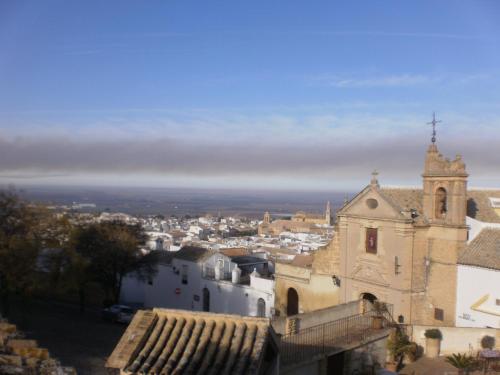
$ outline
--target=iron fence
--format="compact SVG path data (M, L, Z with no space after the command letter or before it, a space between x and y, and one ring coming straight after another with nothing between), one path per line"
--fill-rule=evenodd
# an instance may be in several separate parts
M283 335L281 339L280 350L281 361L285 365L306 361L318 356L327 356L340 351L353 344L363 342L369 339L374 333L379 332L381 328L386 328L392 321L392 305L388 305L384 311L369 310L361 314L354 315L300 330L294 334ZM377 317L381 319L382 327L376 327L374 321Z
M204 266L202 272L202 277L209 279L215 280L215 269L216 268ZM220 276L220 280L231 280L232 276L231 272L223 271L221 269Z

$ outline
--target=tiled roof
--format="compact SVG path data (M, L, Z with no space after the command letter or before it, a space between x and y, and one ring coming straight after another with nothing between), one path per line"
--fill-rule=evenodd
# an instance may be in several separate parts
M145 257L149 258L153 263L167 266L171 265L172 259L174 256L175 252L167 251L161 250L163 251L151 251L147 253L146 253Z
M193 246L183 246L179 251L175 252L174 258L194 262L200 262L214 254L216 251L201 247Z
M500 198L500 190L468 190L467 213L468 216L480 221L494 223L500 223L500 216L497 214L492 206L489 198Z
M467 216L483 222L500 223L500 217L495 211L492 206L489 198L500 198L500 190L474 190L472 189L467 191ZM380 190L382 194L392 202L402 209L407 210L413 209L417 210L418 214L422 216L423 190L414 188L381 188Z
M263 365L265 350L275 348L275 345L269 345L274 338L269 319L177 310L155 309L151 311L138 311L107 362L106 366L119 369L129 374L210 374L259 374Z
M231 261L239 265L250 264L263 263L267 263L267 260L259 257L253 256L238 256L234 257L231 257Z
M298 255L292 260L290 264L294 266L301 267L311 267L313 262L313 255L305 254L303 255Z
M460 264L476 266L500 270L500 229L485 228L468 245L460 255L458 262Z
M381 192L385 197L389 199L395 204L404 210L408 210L415 209L421 216L422 212L423 190L421 189L409 188L382 188Z
M245 256L250 254L249 250L245 248L228 248L224 249L221 249L219 252L225 255L230 257L237 256Z

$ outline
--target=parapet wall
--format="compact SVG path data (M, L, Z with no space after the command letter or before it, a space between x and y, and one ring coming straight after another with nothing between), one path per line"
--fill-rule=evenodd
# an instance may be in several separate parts
M443 338L441 342L441 354L448 355L454 353L463 353L476 352L482 349L481 344L481 339L485 336L491 336L496 338L496 347L500 349L500 330L492 328L477 328L455 327L440 327L416 325L408 327L408 332L413 341L414 341L425 349L425 330L432 328L437 328L441 331Z
M296 328L299 330L327 323L350 316L360 314L362 311L362 301L353 301L343 304L341 304L326 308L306 313L299 314L287 317L284 317L274 320L272 324L274 329L277 333L284 334L285 330L286 320L292 319L296 319Z

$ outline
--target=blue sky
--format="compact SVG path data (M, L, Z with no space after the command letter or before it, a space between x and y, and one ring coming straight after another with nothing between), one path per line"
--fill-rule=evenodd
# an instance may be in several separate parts
M430 136L429 121L434 110L442 120L437 141L442 151L452 157L460 152L468 165L473 185L500 186L500 152L491 153L500 143L500 5L499 1L356 1L348 2L318 1L119 1L1 1L0 11L0 182L23 184L32 183L65 184L75 183L156 186L247 187L337 190L364 186L372 169L379 169L381 182L391 184L418 184L423 155Z

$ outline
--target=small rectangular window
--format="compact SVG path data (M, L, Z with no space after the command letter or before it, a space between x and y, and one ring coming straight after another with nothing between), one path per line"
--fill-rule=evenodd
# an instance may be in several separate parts
M444 319L444 310L439 308L435 308L434 312L434 316L435 320L443 321Z
M399 264L399 260L398 256L395 256L394 263L394 268L395 266L394 271L396 276L397 275L401 273L400 270L401 265Z
M366 228L366 252L368 253L377 254L377 228Z
M496 299L496 305L499 306L500 306L500 299Z
M182 265L181 278L181 280L182 284L188 284L188 266L186 265Z

